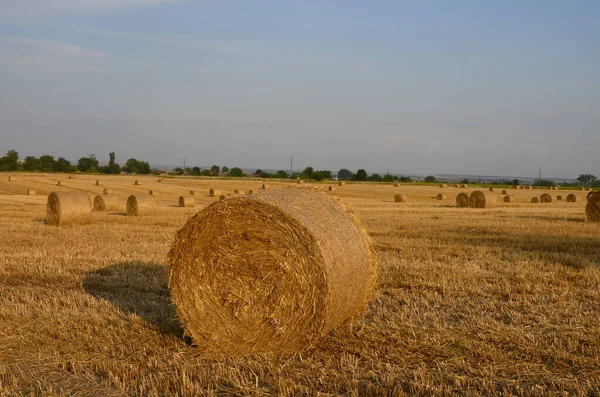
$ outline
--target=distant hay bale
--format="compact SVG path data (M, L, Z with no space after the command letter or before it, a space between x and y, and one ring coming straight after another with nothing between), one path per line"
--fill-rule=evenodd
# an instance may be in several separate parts
M439 187L442 188L446 188L447 186L447 184L440 184Z
M408 200L406 195L402 194L396 194L394 197L394 201L397 202L407 202Z
M503 195L507 195L507 193L508 195L507 190L502 190L501 194Z
M364 312L375 287L377 264L371 240L349 209L327 194L306 188L289 188L281 190L268 191L215 203L195 214L177 234L168 257L169 268L168 285L181 323L194 342L210 355L233 357L269 353L277 354L298 352L308 347L331 330Z
M190 190L189 193L189 195L195 195L195 194L194 190Z
M463 188L468 188L468 185L466 184L461 184L460 187Z
M456 188L460 188L460 185L459 184L455 184L454 187Z
M157 182L161 183L162 182L164 181L160 178L156 180L158 181Z
M142 216L155 215L157 211L157 207L156 202L153 196L131 195L127 198L126 211L128 216Z
M36 190L32 189L27 189L27 195L36 195Z
M531 200L532 203L539 203L539 201L538 197L533 197Z
M113 196L103 195L98 195L94 197L93 208L96 211L119 211L120 207L119 201L117 197Z
M345 184L345 182L341 181L339 181L338 184L338 186L344 186Z
M513 185L512 188L513 189L518 189L518 186L517 185Z
M221 195L221 191L216 189L212 189L212 187L209 191L209 196L212 197L217 197Z
M251 188L248 192L248 194L253 194L253 190Z
M270 186L267 184L262 184L261 189L266 190L270 189Z
M297 180L297 184L303 184L306 182L303 180Z
M135 180L134 185L141 185L141 182L137 180Z
M75 179L75 176L70 175L69 174L68 179Z
M111 195L113 194L112 190L107 189L109 188L104 188L103 190L103 194L106 195Z
M465 208L469 206L469 195L466 193L459 193L456 198L456 201L457 207L461 208Z
M556 200L558 201L562 201L563 199L564 198L560 195L557 195Z
M588 189L586 190L591 192L592 190L592 188L586 188Z
M475 190L477 191L473 191L469 197L469 208L491 208L496 206L497 200L496 196L479 190Z
M17 179L16 177L12 176L8 176L8 180L9 182L12 181L16 181Z
M581 191L585 191L587 189L583 187L580 188Z
M219 197L219 201L223 201L226 200L227 197L224 195L220 195Z
M440 193L437 196L437 200L446 200L447 198L448 197L444 194Z
M576 202L577 200L577 199L576 195L572 194L568 194L570 195L567 195L566 201L569 202Z
M394 187L398 187L399 186L398 183L394 183Z
M245 194L244 190L239 189L235 189L234 192L234 194L239 195L243 195Z
M150 189L148 194L152 196L156 196L157 195L157 191L151 190Z
M492 187L491 187L487 190L490 192L494 192L496 190Z
M518 188L520 189L524 189L525 187L521 185L519 185Z
M587 221L592 222L600 222L600 192L593 192L589 197L586 207L586 215Z
M328 187L328 191L332 192L330 191L334 191L337 189L335 187L331 186L330 186Z
M96 180L95 183L96 186L100 186L101 184L100 180Z
M514 202L514 197L509 195L505 195L507 196L504 196L503 201L509 203Z
M543 203L551 203L553 200L551 195L547 193L545 193L540 196L540 202Z
M90 224L92 215L92 206L89 198L87 194L83 192L51 192L48 197L47 206L47 224L55 226L70 225L77 225Z
M527 190L531 190L534 188L531 186L526 186L525 189Z
M193 207L195 206L195 202L193 198L192 197L180 196L178 201L179 207Z
M55 186L65 186L64 182L58 181L57 180L57 185Z

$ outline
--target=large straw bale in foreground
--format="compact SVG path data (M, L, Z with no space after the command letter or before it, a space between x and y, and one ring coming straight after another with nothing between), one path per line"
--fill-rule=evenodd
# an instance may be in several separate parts
M93 207L95 211L119 211L120 207L119 201L117 197L108 195L97 195L94 199Z
M67 225L78 225L91 223L92 211L92 206L89 198L87 194L83 192L53 192L48 196L47 207L47 224L56 226Z
M195 205L195 203L194 198L190 197L182 196L180 196L178 201L179 207L194 207Z
M600 192L593 192L589 197L587 203L585 211L586 213L586 217L589 222L600 222Z
M307 347L330 330L364 311L375 287L376 259L369 238L350 210L333 197L309 188L288 188L281 190L261 192L251 196L235 197L213 204L195 214L177 234L169 255L169 286L178 314L187 334L203 349L218 356L240 356L252 354L294 352Z
M540 202L543 203L551 203L553 200L551 195L547 193L545 193L540 196Z
M456 200L457 207L462 208L468 207L469 205L469 195L466 193L461 193L457 195Z
M129 195L126 206L127 216L138 216L153 215L157 213L157 207L156 202L154 197L150 195L146 196L136 195Z
M468 204L469 202L469 207L474 208L491 208L496 206L497 200L496 196L479 190L475 190L477 191L473 191L469 197Z
M406 195L402 194L396 194L394 197L394 201L397 202L407 202L408 200Z
M567 195L566 201L569 202L576 202L577 200L577 199L576 195L572 194L568 194L570 195Z

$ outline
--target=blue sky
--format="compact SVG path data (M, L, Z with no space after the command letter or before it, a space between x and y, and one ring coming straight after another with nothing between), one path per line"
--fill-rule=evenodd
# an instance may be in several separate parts
M288 169L290 153L294 155L296 168L312 166L336 171L341 168L413 174L451 173L535 176L540 167L548 177L576 177L582 173L600 174L600 76L600 1L373 1L252 1L104 0L0 0L0 151L16 149L22 156L50 154L75 160L92 152L104 162L112 150L121 164L130 156L157 164L171 164L212 165Z

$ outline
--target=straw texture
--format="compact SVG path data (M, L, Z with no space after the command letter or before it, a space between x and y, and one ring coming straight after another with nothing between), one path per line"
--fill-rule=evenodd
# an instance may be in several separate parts
M105 195L109 195L113 194L112 190L107 189L109 188L104 188L103 190L103 194Z
M586 213L586 217L589 222L600 222L600 192L593 192L589 197L587 202L585 211Z
M51 192L48 197L47 206L47 223L54 226L69 225L78 225L91 223L92 207L90 200L87 194L83 192Z
M180 196L178 201L179 205L179 207L193 207L195 206L195 202L193 198L192 197Z
M126 206L127 216L138 216L155 215L157 211L157 207L155 199L151 196L131 195L128 198Z
M266 190L270 189L270 186L267 184L262 184L261 189Z
M469 195L466 193L459 193L456 198L456 201L457 207L462 208L468 207L469 205Z
M514 197L509 195L505 195L507 196L504 196L503 201L509 203L514 202Z
M566 201L569 202L576 202L577 200L577 199L576 195L572 194L568 194L570 195L567 195Z
M397 202L407 202L408 200L406 195L402 194L396 194L394 197L394 201Z
M27 195L36 195L36 190L32 189L27 189Z
M537 197L533 197L531 200L532 203L539 203L539 198Z
M545 193L540 196L540 202L543 203L551 203L553 200L551 195L547 193Z
M98 195L94 197L93 207L95 211L119 211L120 207L118 198L114 196L104 195Z
M563 199L564 198L560 195L557 195L556 200L558 201L562 201Z
M590 200L589 199L591 196L592 195L596 192L592 191L591 191L587 194L586 199L586 200Z
M446 200L447 198L448 197L444 194L440 193L437 196L437 200Z
M188 335L203 349L218 356L243 356L252 354L296 352L308 347L330 330L364 311L373 293L376 274L376 258L369 238L350 210L332 196L307 188L289 188L281 190L258 193L252 196L236 197L213 204L197 213L177 234L169 255L169 287L180 319Z
M469 207L474 208L492 208L496 206L497 200L496 196L479 190L475 190L477 191L473 191L469 197Z

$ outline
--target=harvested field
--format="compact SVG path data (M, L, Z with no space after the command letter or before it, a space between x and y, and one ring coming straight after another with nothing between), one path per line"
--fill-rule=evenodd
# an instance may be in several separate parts
M57 175L20 176L15 182L0 177L0 306L0 396L38 395L167 396L220 395L457 395L600 395L600 271L599 267L600 223L586 222L584 194L576 202L556 201L550 205L530 204L533 191L511 190L512 203L498 202L495 209L456 208L453 203L435 200L440 186L402 185L402 192L411 198L401 206L391 200L397 190L389 184L351 183L335 192L352 207L373 240L380 261L376 292L359 324L338 327L298 355L213 359L183 335L167 285L167 256L177 232L194 212L216 201L205 193L194 196L196 208L177 208L174 204L183 191L207 192L211 187L227 192L256 189L257 179L228 180L171 178L162 183L149 178L142 187L135 186L133 176L78 176L63 187L56 187ZM93 197L103 192L94 179L99 179L124 202L132 194L146 195L149 189L158 190L156 214L144 217L128 217L118 213L93 212L91 224L55 228L44 224L47 196L52 191L83 191ZM273 193L290 183L270 181ZM28 188L37 190L36 196L23 195Z

